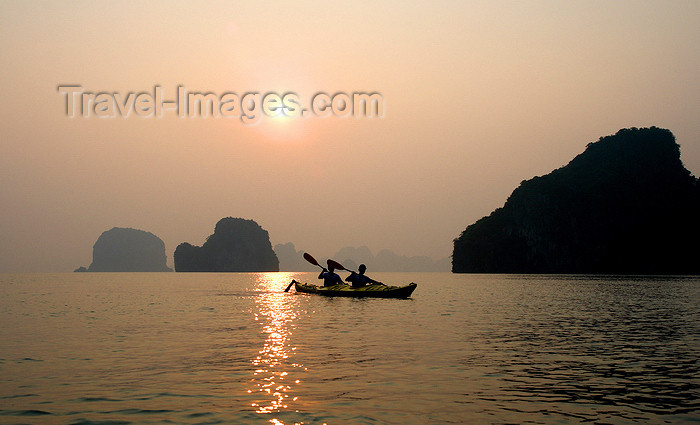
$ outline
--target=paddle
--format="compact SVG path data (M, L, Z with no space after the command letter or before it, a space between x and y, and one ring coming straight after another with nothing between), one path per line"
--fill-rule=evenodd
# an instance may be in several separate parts
M354 271L347 269L339 263L331 259L328 259L327 262L328 266L338 270L344 270L352 273L356 273Z
M328 266L334 268L334 269L343 270L356 274L358 274L357 272L350 270L346 268L341 264L331 259L329 259L328 261L327 259ZM374 281L378 284L380 284L386 286L384 283Z
M305 260L312 264L320 267L325 270L325 268L318 263L310 254L306 253L304 253L303 256Z
M294 278L286 288L284 291L285 292L289 292L289 291L291 287L295 282Z
M321 265L319 265L317 261L309 254L304 252L303 256L305 260L312 264L320 267L325 270ZM288 292L289 291L291 287L295 282L293 279L292 281L285 290L284 292Z

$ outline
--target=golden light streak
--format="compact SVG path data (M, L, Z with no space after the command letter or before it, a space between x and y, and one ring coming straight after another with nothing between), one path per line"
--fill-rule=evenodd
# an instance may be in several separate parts
M290 403L299 401L299 396L290 394L302 381L296 377L292 378L296 371L302 372L306 369L303 365L288 361L296 347L291 346L290 338L295 328L298 315L294 308L293 298L283 291L292 278L293 274L283 273L260 274L256 286L256 291L260 293L256 300L258 311L255 315L255 319L261 323L262 331L266 336L266 340L256 356L250 360L254 368L252 373L253 377L250 381L251 386L246 392L254 397L251 406L258 414L272 414L290 408ZM285 424L278 419L274 418L269 421L274 424Z

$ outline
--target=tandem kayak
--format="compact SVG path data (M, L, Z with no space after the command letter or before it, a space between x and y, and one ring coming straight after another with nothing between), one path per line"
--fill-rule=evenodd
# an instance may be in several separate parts
M414 282L404 286L390 286L374 284L359 288L353 288L349 285L343 284L339 284L327 287L319 286L311 284L303 283L293 280L296 292L329 296L352 297L396 298L408 298L418 285Z

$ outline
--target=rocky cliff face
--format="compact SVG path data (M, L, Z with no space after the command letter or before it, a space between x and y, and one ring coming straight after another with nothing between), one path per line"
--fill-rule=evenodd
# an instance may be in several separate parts
M482 273L597 273L658 274L700 274L695 245L700 238L700 185L680 161L680 149L671 131L653 127L641 129L625 129L591 144L567 165L544 176L524 181L516 188L502 207L468 227L454 242L452 272Z
M221 220L216 224L214 234L210 235L201 247L185 243L180 244L176 249L174 255L175 270L179 272L252 272L279 271L279 262L271 246L268 233L254 221L228 217Z
M116 227L102 233L93 246L93 261L87 270L80 268L75 271L104 272L157 272L172 271L166 264L165 246L162 240L150 232L129 228L120 228Z

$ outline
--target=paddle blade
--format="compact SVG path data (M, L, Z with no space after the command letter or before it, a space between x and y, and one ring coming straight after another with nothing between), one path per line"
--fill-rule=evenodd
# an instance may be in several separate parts
M309 254L308 253L304 253L303 255L304 259L305 259L310 263L317 266L320 266L316 260Z
M285 292L289 292L290 289L295 282L295 280L292 280L290 284L288 285L284 291Z
M328 259L327 262L329 268L331 268L339 270L347 270L339 263L331 259Z

